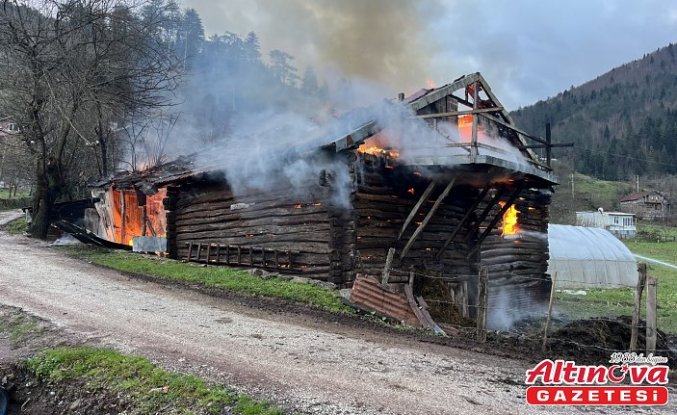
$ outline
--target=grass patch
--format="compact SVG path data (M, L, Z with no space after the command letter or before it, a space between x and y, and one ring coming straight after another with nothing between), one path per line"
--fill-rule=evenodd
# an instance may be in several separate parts
M3 227L3 230L11 234L21 234L25 233L28 229L28 225L24 217L22 217L9 222Z
M12 347L17 347L22 344L25 340L33 335L42 332L42 327L32 318L23 314L19 314L17 315L12 315L4 316L0 321L0 332L5 332L9 334L9 337Z
M27 370L41 380L56 382L75 380L85 381L87 389L94 391L104 388L118 394L127 395L140 413L149 414L159 413L178 414L221 414L225 407L230 407L233 413L245 415L281 415L283 411L266 402L259 402L221 387L213 387L197 377L172 373L159 368L146 359L121 354L113 350L89 347L62 347L45 351L26 361L25 366Z
M29 197L29 192L25 190L20 190L15 193L13 191L11 195L9 189L5 188L1 188L0 191L0 199L14 199L25 198Z
M615 289L585 289L586 295L575 295L564 292L558 292L555 299L555 309L563 314L566 319L587 319L595 317L615 317L623 315L631 315L634 307L634 290L627 288L619 288Z
M631 315L634 307L634 288L617 288L615 289L588 289L585 296L577 296L564 293L558 293L554 307L568 317L579 318L602 317L613 317L621 315ZM677 270L657 264L648 263L648 274L657 278L658 285L657 290L657 327L665 332L677 334ZM632 240L624 240L624 242L633 253L677 264L677 242L651 242ZM644 293L641 315L645 316L646 298Z
M285 280L275 277L264 279L253 276L242 270L221 266L214 266L204 267L189 263L185 263L121 251L107 250L84 246L58 248L71 256L87 260L95 264L124 272L141 274L168 280L201 285L205 287L221 289L244 295L255 296L275 297L304 303L320 309L336 313L354 313L353 309L343 304L337 292L305 283Z

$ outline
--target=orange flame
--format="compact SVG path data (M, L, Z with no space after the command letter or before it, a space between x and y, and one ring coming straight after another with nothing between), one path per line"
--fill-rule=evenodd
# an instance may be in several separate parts
M502 236L519 234L521 231L518 221L518 214L520 213L515 206L516 205L511 205L505 212L503 216ZM500 206L505 206L505 202L499 202Z
M400 156L400 152L392 149L392 142L387 135L381 132L369 138L358 147L358 152L371 155L382 156L389 158L397 158Z
M415 195L415 188L413 187L410 188L406 191L412 195Z
M298 209L302 208L304 206L301 204L295 204L293 207L293 208Z
M375 155L381 155L392 158L396 158L400 156L399 151L380 148L375 145L368 145L364 143L358 147L358 152L366 154Z
M429 89L435 89L436 87L436 82L429 78L428 77L425 81L426 88Z

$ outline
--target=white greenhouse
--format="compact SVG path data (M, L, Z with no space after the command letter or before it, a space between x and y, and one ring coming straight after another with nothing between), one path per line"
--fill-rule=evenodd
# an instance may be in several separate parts
M621 286L635 286L638 278L637 265L634 256L622 242L605 229L577 226L549 224L548 229L548 238L550 254L548 273L553 277L557 272L557 280L556 287L561 288L617 288Z

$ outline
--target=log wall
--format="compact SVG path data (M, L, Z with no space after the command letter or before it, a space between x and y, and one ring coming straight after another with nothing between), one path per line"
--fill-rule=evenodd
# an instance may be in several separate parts
M520 233L516 235L501 236L502 222L498 222L498 227L483 241L479 250L479 266L487 268L489 280L489 328L505 328L514 320L524 317L526 313L538 311L547 302L550 286L550 278L546 273L549 254L547 230L551 192L545 189L526 189L521 191L514 204L518 211L518 221ZM487 226L499 209L497 205L482 225Z
M408 215L428 185L430 180L409 172L397 171L384 164L383 159L367 155L359 155L356 177L357 184L354 202L354 209L356 217L356 250L357 260L356 267L359 271L369 275L380 275L384 267L389 247L396 247L396 259L394 268L406 271L411 269L441 273L452 279L466 279L471 272L471 263L466 259L467 247L463 233L459 233L450 247L446 249L440 259L435 259L446 239L453 231L459 223L478 190L461 186L453 188L416 241L405 258L400 263L397 259L403 248L432 206L445 184L440 185L422 207L399 241L397 237ZM406 281L408 274L394 272L391 276L391 281Z
M169 227L174 232L169 242L172 253L179 259L188 258L188 243L215 244L246 247L251 247L294 252L293 268L288 271L319 279L327 279L330 271L330 227L328 206L325 201L327 189L316 183L308 185L301 194L291 191L290 184L275 186L278 191L250 191L236 195L226 183L202 183L186 184L176 193L174 207L168 217ZM261 262L260 258L254 258L254 262Z

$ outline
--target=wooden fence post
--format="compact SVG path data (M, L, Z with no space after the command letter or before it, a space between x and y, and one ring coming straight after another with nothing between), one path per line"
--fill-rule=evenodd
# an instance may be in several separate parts
M647 277L647 300L646 333L646 351L647 355L650 353L655 353L657 340L657 316L656 312L657 308L657 300L656 296L657 292L657 282L655 277Z
M479 304L477 310L477 340L483 343L486 342L486 326L487 318L488 296L488 271L486 267L481 267L479 274L479 296L478 300Z
M556 271L551 281L551 290L546 321L544 330L544 334L542 348L542 352L545 353L547 345L547 337L551 318L552 310L556 289L557 275L558 275Z
M636 289L634 295L634 306L631 329L630 351L637 352L638 350L638 342L639 324L641 309L641 299L646 280L647 268L646 263L638 263L638 279Z

